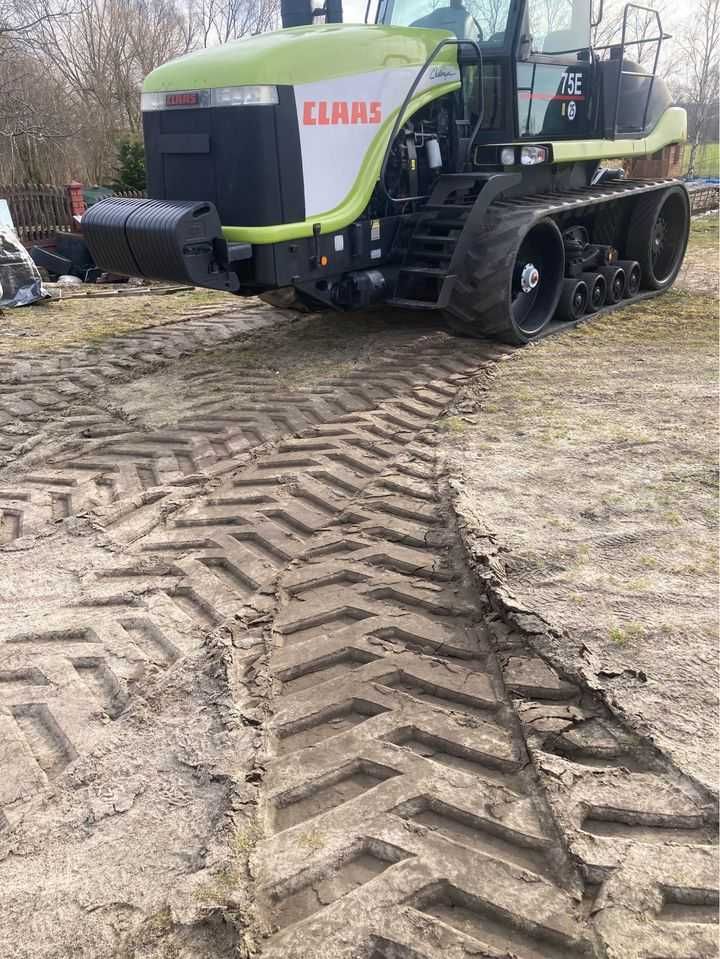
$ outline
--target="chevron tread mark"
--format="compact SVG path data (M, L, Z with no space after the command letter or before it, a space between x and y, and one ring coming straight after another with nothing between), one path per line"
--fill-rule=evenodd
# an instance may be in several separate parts
M179 658L198 648L202 635L202 624L184 614L172 594L172 586L165 592L146 580L143 600L87 591L81 604L53 610L43 615L27 616L22 608L14 611L22 630L7 623L0 649L0 737L5 745L0 764L0 806L4 820L12 824L32 798L79 757L101 741L111 721L119 719L131 702L136 685L149 673L168 668Z
M473 920L452 928L449 935L490 946L534 945L538 956L552 942L559 955L591 955L579 910L557 877L555 840L536 813L526 759L477 608L469 602L450 565L447 549L427 546L430 529L441 543L444 520L426 464L433 445L424 436L420 448L430 453L419 465L406 451L353 494L347 490L347 508L306 541L298 563L279 576L280 604L272 626L278 641L271 665L281 686L273 725L275 746L265 782L268 835L258 849L258 862L275 930L266 947L267 956L299 957L304 949L332 957L346 955L347 927L357 928L357 943L371 933L376 944L385 939L402 950L404 924L420 913L435 924L444 920L425 893L429 888L446 890L470 903L475 892L469 876L493 863L503 876L489 901L466 907ZM402 850L402 858L361 886L350 888L340 898L312 898L313 912L295 911L291 890L301 887L309 898L304 869L330 876L357 845L370 840ZM533 876L569 917L561 932L509 905L522 896L523 876ZM424 531L411 548L383 537L384 524L416 522ZM319 849L301 869L297 851ZM367 930L367 908L376 910Z
M624 875L611 894L631 898L637 879L622 857L639 862L650 852L652 865L642 879L658 903L641 923L672 957L673 928L692 923L699 956L709 956L707 931L718 885L711 875L715 828L699 795L646 757L639 743L608 715L596 716L582 691L530 650L476 594L457 552L457 535L434 480L432 443L421 433L376 475L346 491L346 507L305 539L293 565L279 575L272 666L279 687L263 799L269 829L257 849L257 867L270 920L264 955L273 959L305 955L355 957L349 943L367 942L370 956L466 956L466 948L533 957L600 956L609 945L625 955L641 929L594 922L606 885ZM401 849L404 857L364 883L326 899L304 875L331 875L357 845L370 839ZM576 762L594 771L595 804L580 796L569 804L560 785L547 786L546 776L554 761L563 770ZM382 768L386 773L337 792L332 784L352 782L352 769ZM285 890L301 889L313 911L285 909ZM680 883L686 867L697 879L696 893ZM538 895L526 896L530 876ZM668 858L668 842L678 849Z
M318 386L279 393L273 376L266 374L229 378L219 386L209 373L189 383L185 415L175 428L139 431L118 418L92 408L66 417L62 427L62 440L51 444L43 462L42 445L33 454L33 460L43 471L13 477L13 485L0 502L0 545L36 531L45 525L88 510L95 512L120 541L132 541L158 520L163 499L175 490L228 471L255 447L337 421L347 421L386 402L385 418L389 429L373 426L374 434L351 435L353 445L329 455L348 468L371 477L390 453L378 444L377 431L391 438L399 429L416 429L446 404L449 384L436 383L438 375L455 379L495 355L484 344L461 357L453 356L456 346L451 341L418 349L413 355L397 349L366 372L354 371L343 378L332 378ZM300 466L302 458L289 453L309 447L300 440L278 449L276 466ZM207 389L212 384L214 399L207 400Z

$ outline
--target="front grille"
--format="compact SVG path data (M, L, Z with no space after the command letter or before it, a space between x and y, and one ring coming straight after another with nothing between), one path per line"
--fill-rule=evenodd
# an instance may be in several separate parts
M296 108L292 86L278 88L279 102L276 106L252 106L154 110L143 114L146 157L148 195L155 199L208 201L215 203L224 226L264 226L301 221L305 218L302 166Z

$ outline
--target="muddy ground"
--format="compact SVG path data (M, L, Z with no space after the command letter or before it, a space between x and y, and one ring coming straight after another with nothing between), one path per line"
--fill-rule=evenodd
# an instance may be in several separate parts
M95 343L116 335L175 322L204 314L216 315L237 308L237 298L231 295L198 289L167 288L159 285L146 289L139 287L96 285L62 287L57 284L50 284L51 297L24 308L0 310L0 355L6 356L18 352L54 350L82 343Z
M432 319L402 314L298 318L257 303L203 308L194 317L97 334L78 349L24 349L0 359L0 957L18 959L250 959L466 959L471 956L709 959L717 954L717 829L710 763L713 649L712 461L714 304L706 297L678 292L520 353L487 342L458 340ZM707 663L688 653L690 636Z
M457 475L458 509L476 536L491 539L503 572L503 586L519 604L538 613L561 634L548 640L547 655L585 678L689 774L717 789L718 775L717 439L718 433L718 221L716 215L696 222L686 263L675 290L662 299L633 307L517 354L499 369L487 394L470 387L460 405L450 460Z

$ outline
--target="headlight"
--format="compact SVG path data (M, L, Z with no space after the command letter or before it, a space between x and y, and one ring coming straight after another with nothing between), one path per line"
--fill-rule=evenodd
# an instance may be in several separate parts
M277 87L268 85L254 85L250 86L235 86L192 91L178 91L143 93L141 97L141 109L145 112L150 111L176 109L189 109L214 106L221 107L260 105L276 105L278 101Z
M503 166L513 166L516 162L516 155L514 147L505 147L501 150L500 157L500 161Z
M278 105L278 92L275 86L262 85L264 86L235 86L211 89L211 105L216 106L263 105Z
M523 146L521 149L521 164L526 165L534 165L546 162L549 158L549 152L547 148L542 146Z

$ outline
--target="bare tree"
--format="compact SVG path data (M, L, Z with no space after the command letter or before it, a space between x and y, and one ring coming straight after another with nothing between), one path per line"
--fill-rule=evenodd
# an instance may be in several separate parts
M644 9L633 9L629 10L626 22L626 41L630 44L626 51L628 59L648 68L653 67L659 34L658 23L655 13ZM593 47L604 48L621 42L625 5L625 0L608 0L604 5L602 20L593 29ZM647 5L662 17L664 6L664 0L648 0ZM670 69L671 63L666 59L658 63L658 74L662 75Z
M112 176L118 140L127 135L139 137L141 133L140 90L143 77L162 62L187 51L193 41L185 12L180 11L173 0L22 0L26 19L33 24L31 30L16 38L15 45L40 63L62 93L61 115L73 140L82 144L82 167L86 176L97 183ZM73 7L61 7L64 2L72 2Z
M279 0L197 0L191 12L196 24L194 31L201 45L207 47L245 36L258 34L275 28L279 21Z
M466 4L468 11L472 14L482 31L483 38L487 40L495 34L500 33L505 30L510 0L467 0Z
M686 75L679 88L680 95L691 111L693 124L688 174L694 175L699 147L709 139L717 141L718 100L720 93L720 0L698 0L697 5L678 40Z
M25 13L21 3L19 10L17 4L11 0L0 0L0 38L5 39L20 38L28 35L43 21L64 15L62 10L51 11L47 9L35 15Z
M41 22L65 15L62 7L50 11L28 12L21 2L15 3L10 0L0 0L0 159L2 163L3 179L46 179L48 170L47 156L68 137L67 129L54 112L56 105L56 90L42 88L47 84L47 78L41 66L32 42L34 34Z

